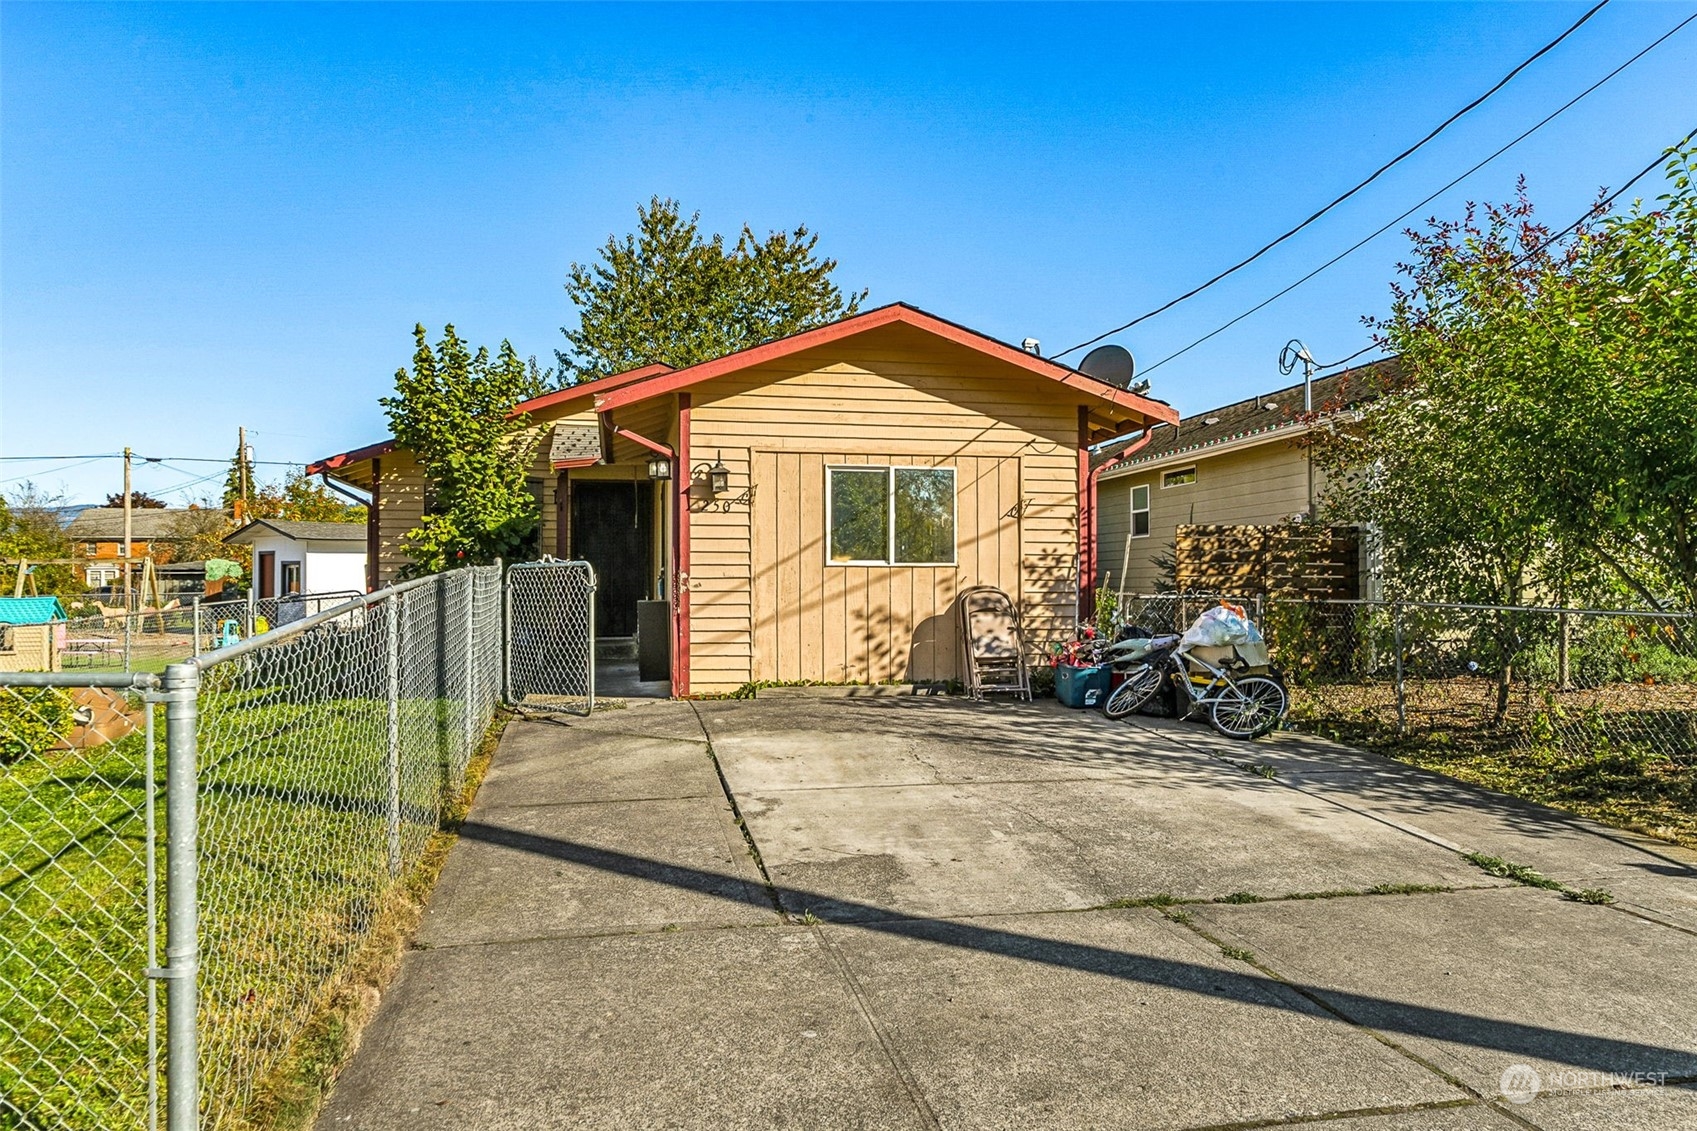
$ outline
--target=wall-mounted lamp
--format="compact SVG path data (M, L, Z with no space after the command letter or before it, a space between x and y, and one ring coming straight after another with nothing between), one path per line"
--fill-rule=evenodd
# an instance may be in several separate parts
M669 480L671 476L671 459L656 454L650 456L647 462L647 469L648 477L652 480Z
M730 472L722 460L722 453L718 453L714 464L707 469L707 477L709 488L712 494L717 495L724 494L729 490Z

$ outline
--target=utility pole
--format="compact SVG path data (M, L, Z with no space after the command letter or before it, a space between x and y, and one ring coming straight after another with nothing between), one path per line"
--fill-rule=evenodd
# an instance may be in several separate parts
M123 473L123 518L122 573L124 580L123 590L126 613L129 611L131 591L130 569L132 553L132 449L126 445L123 455L124 462Z
M238 500L235 510L234 519L237 524L244 522L248 506L248 451L245 439L245 426L238 426L238 450L237 454L238 472Z

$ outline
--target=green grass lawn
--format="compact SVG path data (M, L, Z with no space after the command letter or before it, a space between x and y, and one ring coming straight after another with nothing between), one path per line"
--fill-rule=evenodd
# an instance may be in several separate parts
M206 1112L216 1126L242 1126L262 1083L334 991L399 878L391 870L386 704L379 699L353 697L292 703L279 687L258 686L252 669L209 681L201 697L200 754L201 1019L202 1087ZM0 773L0 1105L0 1127L139 1128L146 1125L147 1078L145 860L146 755L140 734L110 745L23 759ZM419 697L400 703L399 864L404 875L435 831L446 794L457 791L465 773L465 718L455 701ZM156 754L161 902L164 864L163 719Z

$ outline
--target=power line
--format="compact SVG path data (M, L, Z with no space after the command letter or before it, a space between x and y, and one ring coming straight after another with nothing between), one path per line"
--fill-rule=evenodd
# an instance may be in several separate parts
M96 455L48 455L26 456L0 456L0 461L15 462L30 461L43 462L57 460L78 460L90 462L103 459L123 459L122 453L107 453ZM133 459L147 463L162 463L166 461L229 464L234 463L234 457L215 458L211 457L147 456L135 453ZM251 460L247 462L257 466L301 467L308 461L293 461Z
M1446 119L1424 137L1380 167L1367 177L1301 222L1244 259L1191 290L1115 328L1052 355L1050 359L1055 360L1130 328L1191 298L1247 266L1312 224L1379 178L1383 174L1430 142L1456 121L1486 101L1531 64L1553 49L1612 1L1601 0L1565 31L1518 65L1489 89Z
M1663 151L1647 165L1612 193L1592 206L1570 225L1533 248L1528 249L1510 263L1508 269L1520 266L1533 257L1548 249L1577 230L1582 224L1606 211L1615 201L1640 180L1654 170L1666 163L1669 154L1679 149L1697 137L1697 128L1693 128L1685 136ZM1373 343L1338 361L1317 367L1325 370L1343 365L1378 347L1378 343Z
M1302 285L1374 240L1520 143L1625 70L1696 19L1695 12L1534 125L1458 176L1367 236L1266 299L1152 365L1139 371L1145 375L1197 347Z

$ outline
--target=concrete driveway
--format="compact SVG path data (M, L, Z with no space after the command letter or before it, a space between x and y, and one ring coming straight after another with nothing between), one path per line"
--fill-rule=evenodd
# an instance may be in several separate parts
M939 699L792 697L743 702L649 703L581 719L513 722L400 974L320 1118L320 1128L1239 1128L1319 1122L1336 1131L1479 1130L1697 1127L1697 857L1345 748L1288 734L1244 745L1174 722L1115 723L1048 703L986 706ZM1490 876L1462 856L1477 851L1535 868L1573 888L1608 888L1617 902L1603 907Z

